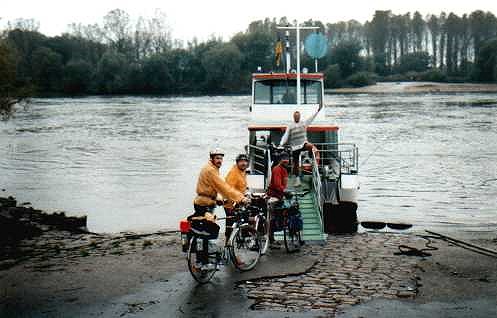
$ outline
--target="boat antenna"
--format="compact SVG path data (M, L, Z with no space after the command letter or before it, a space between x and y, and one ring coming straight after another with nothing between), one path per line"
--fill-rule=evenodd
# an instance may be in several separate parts
M300 50L300 30L305 30L320 29L316 26L301 26L296 19L294 27L290 25L284 26L278 26L277 29L282 29L286 30L285 34L287 46L287 74L290 70L290 61L289 52L288 47L289 49L289 43L288 39L289 35L289 30L296 30L296 64L297 87L296 85L297 91L297 106L301 106L301 83Z

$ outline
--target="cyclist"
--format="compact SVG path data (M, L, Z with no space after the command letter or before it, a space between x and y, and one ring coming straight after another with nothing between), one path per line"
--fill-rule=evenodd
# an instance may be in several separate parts
M209 222L204 222L207 224L212 225L211 214L213 212L218 202L222 202L218 196L219 194L223 197L238 203L247 203L248 199L240 192L236 190L224 181L219 172L221 166L224 158L224 152L217 148L209 152L210 160L201 170L198 178L196 190L197 195L194 201L194 213L193 217L205 217ZM204 264L208 263L207 254L201 253L204 255L200 255L199 260ZM207 251L207 244L204 245L204 250ZM210 212L209 215L205 213Z
M239 154L235 160L236 164L232 167L228 173L225 178L226 183L241 193L245 193L247 189L247 183L246 170L248 167L249 159L246 154ZM234 201L228 199L224 206L225 212L227 217L233 216ZM225 232L226 240L228 240L230 236L232 231L231 227L233 224L233 220L226 218L226 227Z
M277 165L273 167L271 177L270 184L268 188L267 195L269 197L268 204L268 211L271 215L274 209L283 201L285 191L287 187L288 181L288 174L289 156L287 153L283 153L280 157L280 161ZM274 231L273 222L270 226L269 233L270 233L269 237L270 243L272 248L279 248L280 244L274 241Z
M235 189L225 182L220 175L219 170L222 165L224 157L224 154L219 148L210 151L210 160L202 169L199 175L196 188L197 195L194 201L195 216L203 216L207 212L212 212L220 200L219 199L218 194L227 199L239 203L247 203L248 199L244 197L243 193Z

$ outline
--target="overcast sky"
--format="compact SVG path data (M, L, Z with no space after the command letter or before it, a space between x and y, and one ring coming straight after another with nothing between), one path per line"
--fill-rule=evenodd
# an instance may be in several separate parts
M213 1L173 0L87 0L83 1L65 0L1 0L0 25L4 26L6 21L18 18L33 18L41 23L40 31L48 35L57 35L67 30L67 25L73 22L80 22L85 24L100 23L104 15L109 11L116 8L123 9L135 18L141 15L149 17L156 8L160 8L167 14L174 38L188 40L196 36L200 39L205 39L212 35L222 36L227 39L237 32L245 30L249 22L266 17L279 17L286 16L291 20L295 19L306 20L310 18L320 20L324 22L333 22L354 19L363 22L371 18L375 10L383 10L388 9L396 13L412 12L418 10L424 15L429 13L450 12L461 14L480 9L497 13L497 0L475 0L469 1L447 0L416 0L412 1L398 0L348 0L340 1L326 0L302 1L304 8L293 5L288 5L296 1L256 0L221 0Z

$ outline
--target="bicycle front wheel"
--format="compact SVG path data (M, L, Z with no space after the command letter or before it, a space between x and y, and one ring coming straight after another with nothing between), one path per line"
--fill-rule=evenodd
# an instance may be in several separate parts
M232 260L234 265L238 270L243 271L248 271L254 268L259 260L260 254L260 248L257 234L254 228L248 225L235 229L231 236L229 244L229 248Z
M258 216L256 220L256 225L255 225L258 241L258 242L260 249L260 254L262 255L266 254L267 250L269 246L269 221L267 220L262 216Z
M289 253L293 253L299 251L302 244L301 236L301 232L298 230L291 229L287 226L285 226L284 231L284 242L286 250Z
M190 241L187 257L187 261L189 270L192 276L197 282L201 284L205 284L209 282L213 277L217 269L217 258L209 256L207 244L204 244L204 240L200 238L193 236ZM207 250L205 249L207 246Z

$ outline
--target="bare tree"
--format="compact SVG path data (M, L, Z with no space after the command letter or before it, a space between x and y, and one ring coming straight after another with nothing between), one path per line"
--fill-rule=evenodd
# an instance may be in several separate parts
M9 21L7 24L7 28L8 30L12 30L17 29L25 31L38 32L40 27L40 23L37 21L33 19L28 19L20 18L13 21Z
M143 17L139 17L136 23L134 34L134 39L135 57L137 60L150 54L151 50L152 40L152 34L149 29L148 21L146 21Z
M92 24L84 25L80 23L72 23L68 25L68 33L76 37L80 37L91 41L99 43L103 43L105 39L104 32L101 27L97 24Z
M423 38L425 34L425 30L426 24L421 15L418 11L416 11L413 16L412 22L413 44L413 50L414 52L418 52L423 50Z
M162 53L166 51L171 48L172 41L171 38L171 30L169 25L167 22L167 17L165 13L160 9L156 9L152 18L148 22L149 26L149 30L151 34L152 47L155 53Z
M433 67L437 67L438 63L437 54L438 42L440 35L440 25L438 17L435 15L431 15L428 19L427 25L430 32L431 37L432 53L432 65Z
M105 38L118 52L122 53L126 53L131 37L131 28L130 17L128 13L123 10L119 9L112 10L104 16L104 26L103 28L105 32L104 34Z

